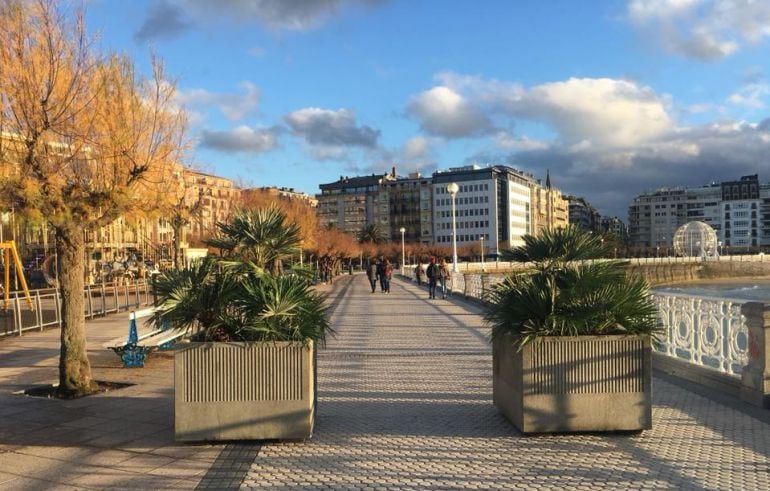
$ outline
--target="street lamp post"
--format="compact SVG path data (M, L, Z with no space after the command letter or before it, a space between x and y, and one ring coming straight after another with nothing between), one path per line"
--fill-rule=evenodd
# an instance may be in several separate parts
M400 229L401 236L402 256L402 257L401 272L403 276L406 276L405 258L405 252L404 235L406 230L403 226Z
M481 252L481 265L482 273L486 272L485 271L484 264L484 235L480 235L479 240L480 238Z
M455 203L456 195L459 190L459 186L453 182L448 184L447 191L451 197L452 223L452 237L453 259L453 273L457 273L459 272L458 268L456 230L456 222Z

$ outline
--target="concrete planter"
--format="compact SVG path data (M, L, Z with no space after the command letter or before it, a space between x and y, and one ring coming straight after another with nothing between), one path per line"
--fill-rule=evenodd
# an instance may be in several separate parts
M175 437L177 441L287 439L311 438L315 420L315 350L311 341L305 346L298 343L277 342L208 342L191 344L175 352Z
M526 345L518 352L509 337L493 341L493 400L497 408L523 433L636 430L651 429L651 344L648 336L581 336L577 337L542 337Z

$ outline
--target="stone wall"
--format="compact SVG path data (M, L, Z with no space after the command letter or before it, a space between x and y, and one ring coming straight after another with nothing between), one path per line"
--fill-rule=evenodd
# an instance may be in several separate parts
M750 261L698 261L700 262L685 263L628 265L628 270L631 275L644 277L652 285L658 285L708 280L746 278L765 278L770 279L770 262Z

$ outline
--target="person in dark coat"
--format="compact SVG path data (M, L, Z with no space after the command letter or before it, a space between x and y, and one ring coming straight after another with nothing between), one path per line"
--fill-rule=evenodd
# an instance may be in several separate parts
M439 277L439 272L435 257L431 257L430 262L427 268L426 273L428 280L429 295L429 299L435 299L436 288Z
M371 292L375 294L378 277L378 264L376 260L371 260L367 268L367 277L369 281L371 288Z

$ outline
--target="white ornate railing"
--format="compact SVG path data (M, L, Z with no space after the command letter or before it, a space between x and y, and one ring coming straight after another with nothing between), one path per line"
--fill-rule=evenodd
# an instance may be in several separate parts
M652 296L658 308L663 332L655 346L656 351L662 355L672 357L706 370L715 370L734 378L736 386L740 388L740 398L754 405L770 409L770 353L768 349L770 337L770 304L734 299L700 297L692 295L655 292ZM502 274L485 274L462 273L453 275L452 292L471 298L482 298L483 294L505 278ZM697 376L693 380L701 384L704 378ZM677 372L679 376L690 377L685 373Z
M452 275L450 286L452 293L458 293L462 294L466 288L465 279L465 275L461 273L456 273Z
M653 298L659 310L659 317L664 331L655 347L656 351L669 356L681 359L693 364L736 376L742 373L744 366L748 363L749 335L745 317L741 314L741 307L747 300L709 298L683 294L660 293L655 292ZM504 274L490 274L484 275L467 273L453 276L457 279L452 286L452 290L467 297L479 299L496 284L504 280Z
M682 294L654 293L653 298L659 310L659 317L664 331L655 348L659 352L698 365L711 368L732 375L739 375L748 361L749 336L745 318L741 312L741 305L748 301L731 299L714 299Z

